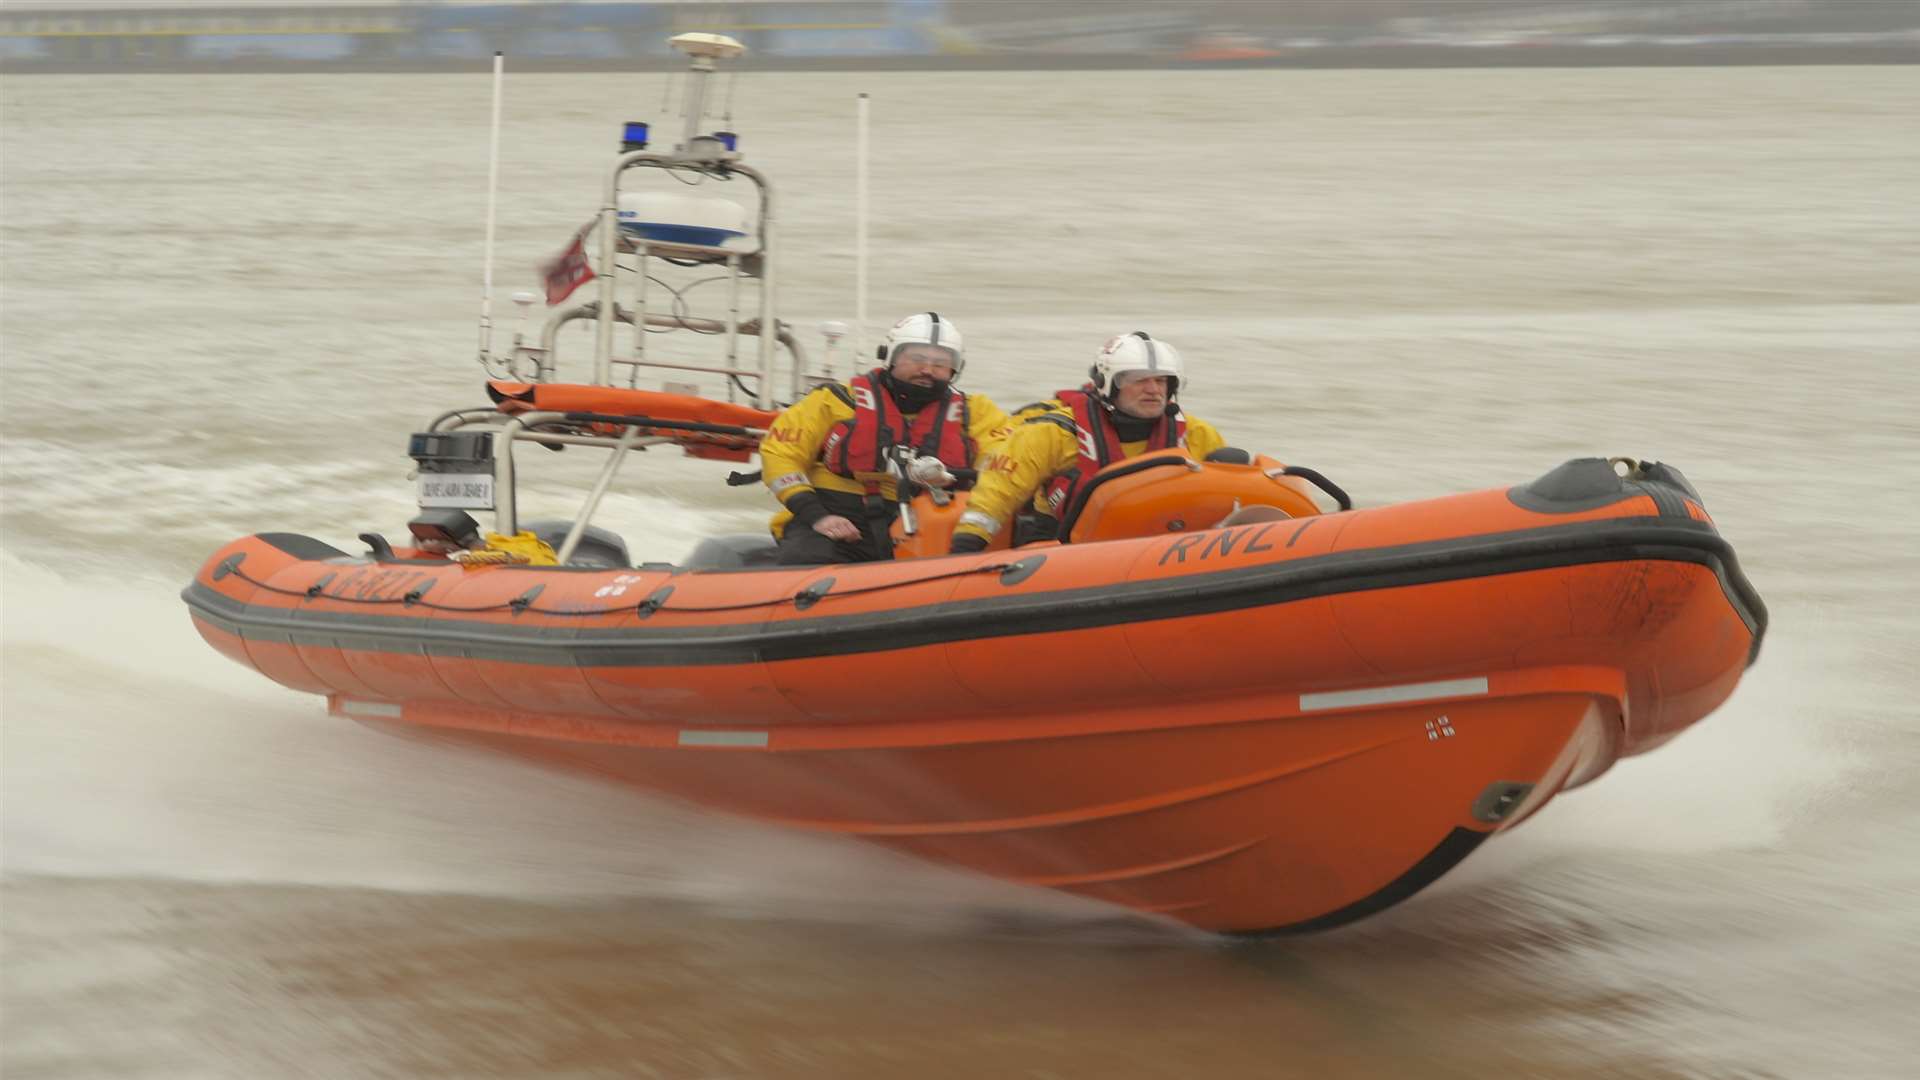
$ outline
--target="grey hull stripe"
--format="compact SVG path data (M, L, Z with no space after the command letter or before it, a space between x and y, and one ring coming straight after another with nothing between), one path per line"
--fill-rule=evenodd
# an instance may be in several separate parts
M678 736L678 745L685 747L703 746L708 747L767 747L770 733L763 731L721 731L681 730Z
M1459 679L1341 691L1306 694L1300 696L1300 708L1303 712L1432 699L1484 695L1490 690L1487 677Z

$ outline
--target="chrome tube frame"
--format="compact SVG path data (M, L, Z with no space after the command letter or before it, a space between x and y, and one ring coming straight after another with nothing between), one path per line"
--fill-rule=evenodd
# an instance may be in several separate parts
M518 531L516 469L512 448L515 442L596 447L615 451L574 520L562 549L561 563L573 552L630 450L673 442L667 436L640 436L644 423L629 424L619 437L530 430L541 424L567 421L567 413L552 411L534 411L509 415L492 409L474 408L451 411L433 419L428 428L432 431L449 431L464 427L482 425L493 427L494 478L495 482L495 531L510 537ZM755 436L764 435L763 429L742 429Z
M493 447L495 474L495 532L503 536L513 537L518 533L514 462L512 452L512 442L518 432L524 428L527 416L540 414L523 414L511 418L493 433Z
M557 340L560 329L569 322L599 318L601 306L597 299L562 309L549 316L541 331L540 344L542 381L549 381L556 368ZM649 313L645 320L646 325L671 329L682 328L704 333L734 332L759 337L761 324L757 319L734 324L704 317ZM643 362L616 358L609 365L640 363L644 366L725 374L755 376L761 374L753 369L731 366L718 368L648 360ZM805 372L807 361L805 349L787 324L779 323L774 341L787 350L796 372ZM637 333L641 333L632 310L618 306L614 319L635 326ZM835 381L823 376L805 375L800 384Z
M627 451L638 441L640 428L636 426L627 426L617 441L609 460L599 476L574 520L556 558L561 565L565 565L573 555L585 532L586 527L627 456Z
M759 320L761 326L776 326L778 280L771 252L776 229L775 194L770 180L756 169L727 158L715 159L683 152L662 154L639 149L619 155L606 177L599 223L598 295L594 379L596 385L612 385L614 323L618 318L618 205L623 173L632 168L688 169L709 173L723 169L751 180L760 193L756 245L750 250L716 247L695 249L725 259L738 289L739 267L749 258L758 258L757 275L761 283ZM773 337L762 334L757 355L759 385L755 405L764 409L773 407L776 360ZM790 373L790 392L797 397L805 383L804 361L794 350L795 370ZM647 245L641 242L638 292L644 309ZM739 321L736 297L726 323L715 322L716 328L745 330ZM636 357L644 362L645 339L636 345ZM655 322L651 314L645 316L647 325L670 325ZM730 364L735 362L729 337Z

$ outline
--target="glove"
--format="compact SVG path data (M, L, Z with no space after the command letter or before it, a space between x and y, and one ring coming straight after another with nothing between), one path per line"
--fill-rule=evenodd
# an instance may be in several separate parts
M922 486L944 488L953 484L955 479L938 458L927 456L915 457L907 464L906 475L909 480Z
M985 538L972 533L959 532L953 535L950 543L949 554L964 554L977 553L987 549L989 541Z

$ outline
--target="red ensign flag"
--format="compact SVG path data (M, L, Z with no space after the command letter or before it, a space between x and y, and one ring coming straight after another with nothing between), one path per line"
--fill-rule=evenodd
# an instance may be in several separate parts
M579 287L596 276L590 265L583 242L595 223L591 221L577 232L570 243L552 258L540 264L539 269L545 284L546 303L550 306L560 303Z

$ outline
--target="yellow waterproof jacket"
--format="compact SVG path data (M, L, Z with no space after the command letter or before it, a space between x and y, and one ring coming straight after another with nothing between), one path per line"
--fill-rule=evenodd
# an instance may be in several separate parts
M830 387L821 386L778 414L761 442L762 480L784 507L770 522L774 535L779 536L794 515L790 507L796 496L819 489L864 496L865 484L830 472L820 460L822 446L835 424L855 418L854 408ZM969 419L968 436L974 442L977 468L998 452L1012 431L1012 420L985 394L968 394L967 398ZM893 499L897 488L890 477L878 477L883 498Z
M981 475L969 499L967 510L954 530L990 539L1000 531L1024 503L1033 502L1036 510L1044 513L1048 509L1039 501L1049 480L1076 468L1079 454L1072 409L1056 398L1038 405L1024 407L1016 414L1024 421L1017 425L1000 453L990 456L981 469ZM1212 424L1185 413L1187 453L1199 461L1226 445L1224 438ZM1120 444L1126 460L1147 451L1148 439ZM1063 418L1066 426L1038 418L1043 416Z

